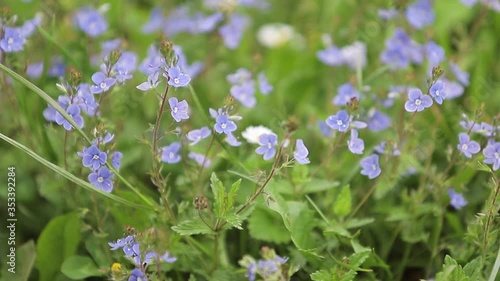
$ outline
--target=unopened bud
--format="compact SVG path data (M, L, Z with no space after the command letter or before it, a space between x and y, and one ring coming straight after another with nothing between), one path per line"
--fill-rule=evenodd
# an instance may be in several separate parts
M122 54L120 49L116 49L112 50L109 56L110 64L113 65L119 60Z
M81 83L82 79L82 73L77 69L73 67L69 67L68 70L69 78L69 82L71 86L77 86Z

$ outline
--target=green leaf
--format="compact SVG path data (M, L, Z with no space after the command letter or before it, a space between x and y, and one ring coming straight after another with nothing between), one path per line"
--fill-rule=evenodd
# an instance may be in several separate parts
M350 189L349 185L344 185L346 186L343 186L341 191L334 203L333 212L337 215L341 217L345 217L347 215L351 212L352 202Z
M250 235L254 238L259 240L278 243L285 243L290 241L290 234L286 227L283 225L282 220L279 215L273 212L266 208L258 207L253 211L250 217L248 223L248 227Z
M71 279L78 280L93 276L103 276L106 274L100 271L97 267L92 259L87 256L79 256L75 255L77 256L72 256L65 260L61 267L61 272Z
M19 149L27 154L42 164L64 177L78 185L90 191L95 192L116 202L129 206L139 208L149 208L144 206L133 203L117 196L103 191L95 187L89 183L84 181L62 168L50 162L37 154L28 148L14 140L0 133L0 139L4 140L8 143Z
M3 266L2 276L6 277L9 276L8 279L10 281L27 281L29 278L35 262L36 253L35 244L33 240L29 240L29 241L25 243L16 249L16 264L15 273L7 271L10 267L7 262L7 266ZM0 279L3 280L8 280L6 279Z
M475 281L476 279L473 280L466 276L465 272L464 271L460 265L452 258L448 255L446 255L442 271L436 274L436 281Z
M185 221L181 223L176 226L173 226L172 229L176 232L181 235L207 234L214 234L213 230L209 227L198 217L194 217L193 219Z
M238 215L234 213L225 213L221 218L228 222L231 226L241 230L243 230L242 225L242 221L239 215Z
M233 207L236 194L239 189L242 179L240 179L233 183L227 196L227 201L226 205L225 210L228 211Z
M332 273L330 271L324 270L320 270L315 272L310 275L312 281L333 281L335 280Z
M287 229L290 230L290 221L288 205L284 198L276 191L276 185L267 185L269 186L265 190L269 197L267 201L268 207L272 210L280 214L282 218L284 224Z
M313 211L308 209L306 204L304 204L299 213L291 218L291 222L292 221L290 230L291 234L291 238L294 243L298 248L303 249L308 249L313 248L316 246L311 233L316 225Z
M36 266L40 273L39 280L44 281L50 281L55 280L65 259L75 254L81 239L81 224L77 213L71 213L65 215L59 216L52 219L41 233L37 242L37 253Z
M481 257L477 257L477 258L473 260L466 264L463 268L464 273L472 280L480 280L482 276L481 277L482 268L483 270L483 265Z
M345 227L348 229L354 228L358 228L372 223L376 220L373 218L364 218L356 219L358 218L354 218L352 219L346 223Z
M212 173L210 179L211 183L211 187L214 198L214 212L216 216L220 218L224 212L224 205L225 191L224 187L222 183L217 177L215 173Z
M326 234L333 234L349 238L352 238L352 236L349 231L339 224L335 223L328 227L327 228L324 232Z
M102 238L99 238L95 236L91 236L86 239L85 243L85 247L87 251L91 256L100 268L108 268L112 261L108 257L103 249L102 244L107 245L103 240Z

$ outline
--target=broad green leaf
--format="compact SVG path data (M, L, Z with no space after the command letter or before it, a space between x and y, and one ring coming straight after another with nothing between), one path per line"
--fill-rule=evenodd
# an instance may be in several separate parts
M291 238L294 243L298 248L303 249L308 249L316 247L315 243L314 238L311 233L316 225L316 222L314 216L314 211L308 209L306 204L304 204L299 213L291 218L291 226L290 230L291 234Z
M97 236L91 236L86 239L85 243L85 247L87 251L97 264L100 268L107 268L112 262L108 257L105 252L103 248L103 244L106 248L107 244L108 243L104 243L104 239L96 237Z
M332 224L323 232L326 234L333 234L349 238L352 238L352 236L349 231L340 225L338 224Z
M214 198L214 212L217 217L221 217L224 212L225 189L222 183L217 177L215 173L212 173L210 178L211 184L210 184Z
M103 191L95 187L89 183L84 181L62 168L50 162L37 154L25 146L10 138L0 133L0 139L4 140L8 143L19 149L27 154L42 164L64 177L78 185L86 189L99 194L112 200L125 205L138 208L147 208L147 207L133 203L117 196Z
M185 221L177 225L172 227L172 229L176 232L181 235L185 235L206 234L214 234L213 230L209 227L198 217L194 217L193 219Z
M65 259L75 254L81 239L81 224L78 218L78 213L70 213L68 214L56 217L51 220L42 232L38 239L36 249L37 253L36 266L40 273L39 280L44 281L50 281L55 280Z
M241 179L240 179L233 183L227 196L227 201L226 205L225 210L228 211L233 207L236 194L239 189L241 183Z
M80 256L76 255L70 257L65 260L61 267L61 272L71 279L78 280L93 276L103 276L106 274L99 270L92 259L87 256Z
M471 261L466 264L463 268L464 273L472 280L479 280L482 278L481 274L483 267L483 265L481 257L477 257Z
M350 189L349 185L344 185L340 193L336 199L333 208L333 212L337 215L341 217L345 217L347 215L351 212L351 208L352 202Z
M320 270L315 272L310 275L312 281L335 281L334 277L332 273L326 270Z
M266 208L258 207L253 212L250 217L248 221L248 228L251 236L254 238L259 240L277 243L285 243L290 241L290 233L284 225L283 226L282 220L279 215L275 213Z
M228 222L231 226L241 230L243 230L242 225L242 221L240 217L236 214L234 213L225 213L221 218Z
M460 265L452 258L448 255L446 255L444 260L444 264L441 272L440 272L436 274L436 281L476 281L466 276L466 275L464 271Z
M266 189L265 191L268 195L269 197L267 201L268 207L272 210L279 213L281 216L284 224L287 229L290 230L290 219L289 214L288 205L284 198L277 192L275 188L277 186L273 185L269 185Z

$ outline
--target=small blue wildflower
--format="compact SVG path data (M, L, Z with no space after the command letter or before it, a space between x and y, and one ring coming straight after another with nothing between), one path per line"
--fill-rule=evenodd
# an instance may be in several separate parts
M195 145L200 141L203 139L204 139L211 135L211 130L207 127L201 127L203 128L193 130L187 133L187 138L190 142L191 141L190 145Z
M365 67L367 62L366 55L367 50L364 42L357 41L349 45L345 46L341 48L341 52L344 59L344 63L350 68L355 70L359 68L361 69Z
M116 151L111 154L111 162L113 167L117 170L119 170L120 169L121 161L123 157L123 154L121 152L117 151Z
M138 58L137 54L133 52L129 51L123 51L122 54L118 60L114 65L112 69L112 73L118 82L123 84L127 80L131 79L134 76L130 75L136 70Z
M223 133L227 135L228 134L229 134L237 129L237 127L235 123L229 119L229 116L225 114L221 114L216 117L216 123L214 126L215 131L220 134Z
M91 86L91 91L93 94L97 94L105 92L109 90L111 86L115 85L116 79L109 77L107 77L104 73L100 72L97 72L92 75L92 81L96 84Z
M406 17L408 21L413 27L417 29L421 29L424 27L433 23L435 19L435 15L432 8L431 2L428 0L419 0L414 3L408 6L406 13Z
M500 142L490 142L483 150L483 155L485 156L484 163L489 164L493 164L493 170L495 171L499 169L500 169Z
M74 103L78 104L82 111L86 113L89 116L94 116L99 105L95 100L94 96L91 92L89 84L83 83L78 86L76 98L76 102Z
M180 162L181 158L180 154L179 156L179 151L182 145L178 142L174 142L168 146L163 147L162 150L162 154L161 161L162 161L169 164L174 164Z
M372 179L377 177L381 174L381 170L379 164L379 156L375 154L373 154L369 156L362 159L360 163L361 167L362 167L361 174L369 177L369 179Z
M380 154L385 154L386 152L390 152L388 153L393 156L397 156L401 155L401 152L398 147L396 143L393 143L393 144L392 148L389 148L389 151L386 151L387 147L387 141L382 141L380 144L374 147L375 152L379 153Z
M139 268L135 268L131 273L131 274L128 279L128 281L147 281L147 279L143 272Z
M128 245L133 242L134 238L134 237L130 235L122 239L117 239L117 241L115 242L108 242L108 245L112 248L109 250L116 250L124 247Z
M141 72L147 75L150 75L160 71L162 67L163 68L167 68L166 64L164 59L157 48L156 48L154 44L150 45L148 49L146 58L142 61L138 68L140 72Z
M467 201L461 193L458 193L451 189L452 188L448 189L448 194L450 198L450 205L454 208L458 210L461 209L466 206L468 202Z
M84 124L84 121L81 115L80 116L81 111L79 106L75 104L72 104L67 107L66 111L68 115L70 115L76 124L79 128L82 128ZM55 122L60 125L61 125L68 131L72 130L73 126L58 112L56 112L55 117Z
M229 22L218 29L219 33L222 37L225 45L228 49L235 49L238 47L243 36L244 31L248 25L249 20L245 16L235 13L230 16Z
M212 31L216 28L217 24L222 21L224 17L222 13L221 12L217 12L211 15L205 15L201 13L196 13L192 19L193 23L191 30L190 28L190 32L195 34L211 32Z
M304 144L302 139L297 139L294 153L294 157L297 162L304 165L310 163L310 161L308 157L309 152L307 148Z
M147 81L140 84L141 85L136 86L136 88L142 91L148 91L148 90L156 88L160 82L158 79L159 73L159 71L148 76Z
M432 106L433 102L431 98L427 95L423 95L420 89L416 88L411 88L408 93L409 100L405 103L405 110L409 112L418 112L422 111L426 108Z
M350 122L350 117L346 110L340 110L336 115L332 115L327 118L325 122L332 129L337 130L341 132L345 132L349 128Z
M266 95L272 92L273 90L273 86L269 84L269 83L264 73L262 72L261 71L258 75L259 89L262 94Z
M249 278L249 281L255 281L256 277L257 270L257 266L255 262L251 262L253 263L250 263L245 274L245 276Z
M170 37L182 32L190 32L194 29L193 26L193 20L191 16L190 17L190 12L187 5L183 5L176 8L166 17L165 17L163 26L164 26L163 32Z
M162 26L164 22L163 13L161 8L155 8L151 11L150 16L148 22L142 27L142 31L146 34L154 33L155 32L159 30Z
M256 99L254 93L255 93L254 80L240 84L233 85L230 90L231 95L244 106L248 108L252 108L255 107L256 103Z
M441 80L437 80L431 87L430 90L430 94L438 104L442 104L444 99L446 98L446 92L442 89L444 89L444 84Z
M262 155L263 155L264 160L268 160L274 157L276 153L275 145L276 147L278 140L277 135L273 134L263 134L259 136L259 141L261 146L259 147L255 150L257 154Z
M177 259L177 257L171 256L172 255L168 252L167 252L161 256L160 259L161 259L168 263L172 263L176 261Z
M465 157L470 158L472 157L472 154L475 154L479 152L481 148L479 144L475 141L471 140L469 135L465 133L460 133L459 136L459 143L457 146L458 150L462 153L463 153Z
M358 131L354 129L352 129L351 132L351 136L350 140L347 141L348 147L351 152L355 154L363 154L364 148L364 142L362 139L358 138Z
M62 77L65 75L66 67L61 57L57 56L56 56L51 59L51 65L48 70L47 72L48 76L53 77Z
M167 69L168 77L165 73L164 76L168 78L168 84L174 87L186 87L189 83L191 79L188 75L182 72L178 66L172 66Z
M239 68L235 73L230 74L226 76L226 80L230 83L234 85L237 84L243 84L252 80L252 73L247 69L243 68Z
M325 121L320 120L319 122L318 120L318 127L322 135L328 138L331 138L333 134L333 130L327 125Z
M368 129L374 132L377 132L382 131L390 127L392 122L391 118L386 114L375 109L374 110L370 110L368 114L369 120L368 118L367 125Z
M450 68L452 72L455 76L458 81L464 86L468 86L470 84L470 80L469 73L462 71L459 66L453 63L450 63Z
M14 52L18 52L23 50L26 39L21 33L21 29L19 28L9 27L5 27L4 30L4 35L2 39L0 41L0 47L3 51L7 53Z
M434 42L430 40L425 46L426 55L432 67L439 65L439 64L445 60L445 52L443 48Z
M183 119L189 119L188 110L188 104L186 100L179 102L177 98L173 97L168 100L171 110L171 114L175 121L179 122Z
M84 148L82 152L78 152L78 156L82 157L82 163L84 167L87 167L93 169L91 170L96 170L107 162L107 155L105 152L101 152L97 146L93 145L89 147L88 148Z
M444 78L439 79L446 85L446 99L448 100L452 99L457 98L463 95L464 91L464 87L459 83L452 81L450 81Z
M76 12L73 18L73 22L75 26L76 26L84 32L91 37L96 37L100 35L106 31L108 27L108 24L105 18L98 11L93 8L89 7L84 7Z
M322 62L327 65L332 66L339 66L343 64L344 64L344 58L341 51L338 47L334 46L330 46L326 48L326 49L318 51L316 54L317 58Z
M38 78L42 76L44 66L43 62L38 62L29 64L28 65L26 69L26 75L31 78Z
M193 62L192 64L188 64L187 58L183 52L182 48L176 45L173 47L174 51L174 52L178 59L177 64L183 72L187 74L191 79L195 78L203 69L204 65L203 62L199 61Z
M278 266L274 260L258 260L257 265L259 271L262 276L265 277L270 275L274 273L278 270Z
M391 67L392 70L400 69L404 69L412 62L420 65L423 61L423 56L422 47L418 44L413 41L403 29L397 28L393 36L385 41L386 48L380 56L381 61L385 64Z
M231 133L230 133L226 135L226 139L225 139L227 143L231 146L236 147L240 146L242 144L238 139L238 138Z
M105 192L109 193L112 191L113 187L112 174L107 167L103 166L102 167L92 173L88 176L88 180L95 186Z
M348 83L343 84L337 88L337 95L333 100L333 104L337 105L338 106L344 106L348 104L353 98L359 100L360 96L359 92L356 89L351 83L347 82Z
M205 159L205 155L198 153L193 152L189 152L188 157L189 158L193 160L201 166L202 164L204 168L206 168L210 167L212 161L206 158Z

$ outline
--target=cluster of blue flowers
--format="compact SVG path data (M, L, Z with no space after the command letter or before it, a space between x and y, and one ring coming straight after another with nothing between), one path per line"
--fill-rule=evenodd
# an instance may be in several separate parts
M226 79L232 85L230 89L231 96L235 98L235 100L239 101L242 105L248 108L252 108L256 106L255 89L255 82L252 78L252 73L248 70L243 68L239 68L235 73L228 75ZM273 88L269 83L264 73L260 72L258 76L259 89L262 94L266 95L272 92Z
M0 18L0 55L2 52L9 53L19 52L23 50L27 42L27 38L31 36L35 31L37 29L37 25L42 21L42 16L37 16L33 19L24 22L22 26L16 26L17 18L16 16L10 16L6 14L5 18Z
M133 262L136 268L132 271L130 275L128 280L131 281L141 280L143 281L147 280L147 267L152 264L160 262L174 263L178 258L171 256L170 252L165 252L162 256L153 250L141 251L141 246L134 235L129 235L124 238L116 240L118 241L108 243L113 251L121 249L125 255L125 257Z

